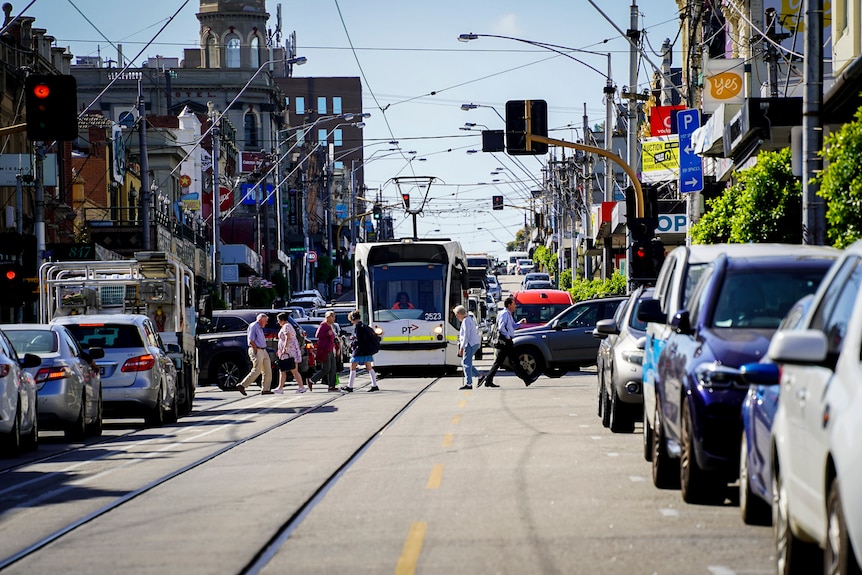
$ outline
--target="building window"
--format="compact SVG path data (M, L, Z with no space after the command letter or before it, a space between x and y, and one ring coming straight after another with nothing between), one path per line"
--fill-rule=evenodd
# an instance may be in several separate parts
M240 68L241 64L240 39L235 36L231 36L226 43L226 68Z
M328 142L327 134L327 130L325 129L318 129L318 137L317 139L318 143L323 144Z
M306 129L300 128L295 131L296 145L299 146L303 145L305 142Z
M333 110L332 114L338 115L342 114L342 97L333 97L332 100Z
M298 115L304 115L306 110L305 109L305 97L296 97L294 100L294 113Z
M245 141L245 148L246 150L260 147L258 127L256 114L250 110L245 115L244 119Z
M317 109L317 113L322 115L327 113L326 105L328 100L324 97L318 97Z
M343 145L342 129L334 129L333 134L334 146L339 147Z
M216 36L209 34L206 39L205 60L205 68L213 68L218 66L218 48Z
M250 44L250 67L257 69L260 65L260 59L259 55L260 43L258 36L254 35L252 38Z

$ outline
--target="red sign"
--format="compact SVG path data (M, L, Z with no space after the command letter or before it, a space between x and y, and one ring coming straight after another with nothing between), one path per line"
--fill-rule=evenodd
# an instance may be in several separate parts
M266 154L262 152L250 152L244 151L240 153L240 169L241 173L250 173L254 172L256 167L260 165Z
M309 251L307 254L307 260L309 263L313 263L317 262L317 255L316 251Z
M229 210L233 207L233 193L229 188L222 186L219 190L220 201L219 206L220 213L224 213Z
M652 136L672 135L672 111L684 110L686 106L680 105L675 106L656 106L650 109L650 130Z

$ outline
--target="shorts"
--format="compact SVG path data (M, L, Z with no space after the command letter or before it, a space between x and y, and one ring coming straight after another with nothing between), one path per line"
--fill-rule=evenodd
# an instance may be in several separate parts
M289 372L296 368L296 361L291 357L284 359L278 359L277 364L280 371L285 372Z
M350 358L350 363L364 364L369 362L373 362L373 355L357 355Z

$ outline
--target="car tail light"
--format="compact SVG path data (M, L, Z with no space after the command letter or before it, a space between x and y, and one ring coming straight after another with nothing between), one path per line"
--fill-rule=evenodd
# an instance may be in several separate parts
M62 367L52 367L40 368L35 377L35 383L42 383L47 381L63 379L70 377L72 375L70 368L64 366Z
M0 364L0 378L8 376L10 372L10 367L12 367L8 364Z
M124 364L121 371L124 372L131 372L146 371L152 369L155 364L155 357L149 353L141 356L134 357L127 360Z

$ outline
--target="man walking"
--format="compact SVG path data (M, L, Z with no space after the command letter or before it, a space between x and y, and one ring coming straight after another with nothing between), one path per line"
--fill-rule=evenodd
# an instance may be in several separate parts
M272 377L271 363L267 350L265 334L262 328L268 323L268 317L266 313L259 313L256 317L256 321L250 324L247 332L248 354L252 364L251 370L237 386L237 390L243 395L247 395L247 389L256 378L262 374L261 395L272 394L270 389Z
M485 376L479 378L477 386L495 387L500 387L493 383L494 376L503 362L507 359L515 374L523 380L527 387L535 380L530 378L524 370L514 352L513 339L515 328L515 323L513 315L517 305L511 296L504 300L504 309L497 317L498 337L498 342L502 344L498 349L496 358L492 366Z

